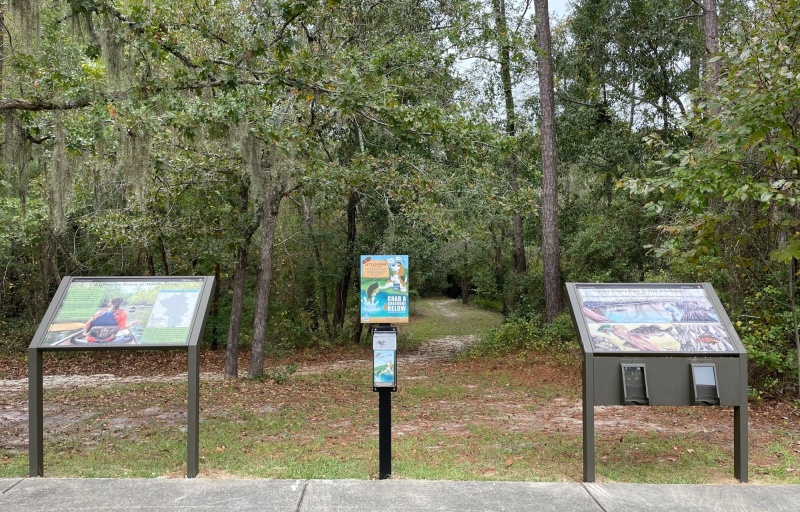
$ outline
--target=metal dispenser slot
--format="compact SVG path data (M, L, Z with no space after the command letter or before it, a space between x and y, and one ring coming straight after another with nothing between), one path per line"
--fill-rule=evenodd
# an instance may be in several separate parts
M720 403L717 380L715 365L712 363L691 363L692 373L693 404L697 405L719 405Z
M621 367L623 396L623 403L626 405L649 405L649 400L645 368L645 364L620 363Z
M397 345L397 329L393 326L377 326L374 332L373 341L373 391L377 391L380 389L389 389L392 391L397 391L397 359L396 355Z

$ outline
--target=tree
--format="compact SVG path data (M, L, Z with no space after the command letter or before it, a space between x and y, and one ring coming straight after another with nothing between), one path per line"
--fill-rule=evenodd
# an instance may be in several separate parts
M718 25L717 4L717 0L703 0L703 21L705 49L705 58L704 58L706 73L705 81L706 89L709 94L714 94L717 89L717 82L719 78L719 63L715 58L718 48Z
M542 192L542 248L544 269L546 320L551 323L564 308L561 278L558 233L558 204L557 191L558 187L555 145L555 108L553 74L552 47L549 18L548 4L547 0L534 0L537 19L536 41L539 52L538 59L539 93L541 114Z
M670 237L661 252L699 266L712 264L724 270L730 281L727 285L740 307L751 294L775 301L788 313L795 354L794 372L800 364L800 333L798 329L797 260L800 256L800 189L796 180L800 169L800 88L795 69L788 64L800 58L800 41L797 22L800 3L796 0L768 0L759 2L752 16L741 20L732 40L723 45L723 55L719 57L720 77L718 90L704 96L698 113L690 119L687 129L695 134L696 146L680 151L665 148L663 176L629 183L631 190L658 192L656 201L649 205L652 211L670 215L661 230ZM782 354L789 351L790 340L779 340L770 350Z

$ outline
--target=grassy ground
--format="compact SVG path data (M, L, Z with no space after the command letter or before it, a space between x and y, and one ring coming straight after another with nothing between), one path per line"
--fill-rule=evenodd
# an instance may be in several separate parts
M409 357L417 353L407 345L484 332L500 321L496 316L441 299L417 301L418 316L403 329L398 392L392 396L393 478L463 480L581 481L582 475L580 368L562 359L540 354L514 354L501 359L416 359L404 365L403 352ZM371 391L369 351L362 348L347 354L335 353L337 361L295 360L300 370L281 385L271 380L226 382L204 378L201 384L201 478L375 478L378 466L377 395ZM53 477L182 477L186 470L186 383L159 382L153 373L147 383L106 386L48 387L45 393L45 475ZM597 481L664 483L733 483L733 425L731 408L607 408L596 408ZM758 483L800 483L800 414L787 404L766 404L752 408L750 434L750 481ZM27 476L26 392L18 390L3 393L0 405L0 477ZM94 367L92 372L115 371Z
M398 349L403 350L413 350L418 348L424 343L446 337L454 337L473 336L479 338L500 324L502 319L500 315L468 305L462 305L460 302L442 298L416 299L413 305L414 312L408 324L399 326L398 330L400 339Z

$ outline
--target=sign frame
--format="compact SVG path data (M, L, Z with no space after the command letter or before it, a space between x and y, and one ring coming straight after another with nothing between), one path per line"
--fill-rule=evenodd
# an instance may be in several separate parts
M409 255L361 255L359 259L360 291L360 323L365 324L404 324L409 322L410 303L409 298Z
M748 482L748 411L747 352L710 283L566 283L571 315L583 351L583 482L595 482L595 438L594 407L598 405L643 405L640 400L626 400L624 385L624 368L641 366L646 379L647 405L698 406L711 404L697 402L692 365L714 365L719 405L733 407L734 433L734 477L741 482ZM696 338L672 332L673 345L646 343L675 328L676 324L695 329ZM580 292L587 289L599 291L594 298L613 295L628 299L619 301L608 301L604 304L587 304L587 295ZM638 312L632 311L636 296L643 296L651 311L639 319ZM604 313L609 305L615 307L622 316L615 319ZM596 325L611 321L608 329L599 330ZM680 303L689 296L688 302L701 301L703 305ZM604 338L600 335L617 336L617 340ZM695 339L705 335L716 340ZM718 343L723 333L727 343ZM616 342L616 350L606 342ZM677 305L672 311L664 305ZM665 294L663 298L658 297L659 290ZM708 342L714 344L709 347L702 345ZM688 328L682 332L692 334ZM665 312L671 316L663 319ZM620 324L625 329L616 329Z
M199 470L199 342L202 336L210 307L212 293L215 283L212 276L82 277L67 276L63 278L28 348L29 362L29 477L44 477L43 434L43 353L54 351L152 350L186 350L188 358L187 478L196 478ZM79 345L48 345L46 341L49 332L73 284L88 282L106 284L156 282L167 283L196 282L200 289L188 327L188 333L183 343L114 344L108 343L83 343Z
M599 355L657 356L672 355L722 356L747 353L712 287L707 283L682 283L678 284L644 283L568 283L574 294L573 311L579 312L580 322L576 317L576 325L579 329L584 352ZM608 302L607 309L616 309L617 318L604 318L601 306L596 309L587 308L587 291L591 291L594 299L613 295L617 300ZM647 339L637 335L637 329L662 330L659 338L673 341L678 346L673 349L665 349L663 344L648 343ZM678 311L681 303L703 304L692 311ZM604 347L599 346L598 337L605 337L608 341ZM704 320L683 320L690 314L700 317ZM611 339L617 342L625 341L622 349L612 344ZM714 345L699 340L715 340ZM629 314L626 310L636 310Z

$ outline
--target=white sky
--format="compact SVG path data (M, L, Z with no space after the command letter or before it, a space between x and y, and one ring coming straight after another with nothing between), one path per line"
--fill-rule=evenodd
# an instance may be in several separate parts
M566 14L567 8L567 4L572 0L549 0L549 10L551 14L555 14L557 17L562 18Z

